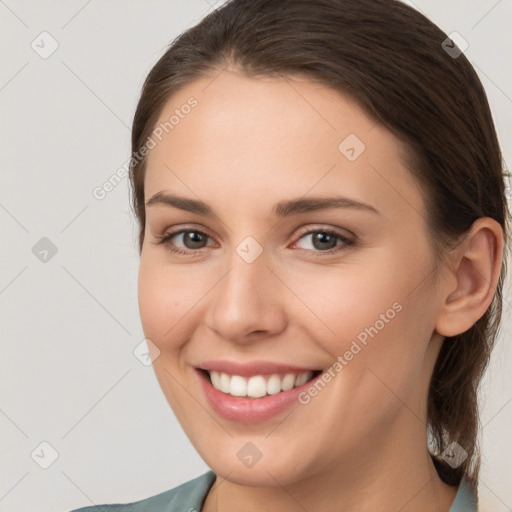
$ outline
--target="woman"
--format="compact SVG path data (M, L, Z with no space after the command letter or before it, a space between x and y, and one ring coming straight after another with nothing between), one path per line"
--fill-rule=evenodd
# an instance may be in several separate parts
M488 361L500 319L508 213L505 199L502 158L486 96L477 75L454 41L418 12L396 0L231 0L175 40L147 77L133 122L131 179L134 209L140 226L139 304L143 328L161 388L188 437L212 471L169 491L128 505L102 506L102 510L231 511L476 511L479 458L477 443L477 388Z

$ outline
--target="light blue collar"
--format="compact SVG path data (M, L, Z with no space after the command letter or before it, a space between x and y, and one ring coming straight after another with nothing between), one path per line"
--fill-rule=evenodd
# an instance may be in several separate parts
M458 491L449 512L477 512L477 500L475 494L472 490L466 478L464 477L461 482L459 486Z

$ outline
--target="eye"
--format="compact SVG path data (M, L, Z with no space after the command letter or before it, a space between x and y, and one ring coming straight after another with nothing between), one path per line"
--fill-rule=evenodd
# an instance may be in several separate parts
M300 235L298 240L292 247L299 245L299 249L306 251L316 256L320 256L335 253L346 249L355 243L354 241L340 233L332 229L328 228L323 229L318 228L308 230ZM200 252L204 248L208 246L208 239L212 238L203 231L195 229L182 229L162 235L155 235L159 242L152 242L158 245L165 245L166 249L174 253L189 256L193 256ZM301 248L299 242L302 240L307 241Z
M300 236L299 240L305 240L306 242L300 249L318 253L329 253L337 252L353 245L354 241L334 230L330 229L311 229ZM297 241L294 245L299 245Z
M202 231L189 229L183 229L162 235L155 235L159 240L156 244L163 244L172 252L188 255L194 254L201 249L207 246L208 235ZM179 247L176 247L176 243L184 245L184 250Z

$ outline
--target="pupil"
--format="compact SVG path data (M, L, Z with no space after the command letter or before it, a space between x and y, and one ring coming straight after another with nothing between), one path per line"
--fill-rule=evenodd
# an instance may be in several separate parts
M199 248L203 247L202 243L204 242L202 234L201 234L197 232L188 232L186 233L185 234L185 244L190 247L187 248L195 249ZM190 242L191 246L190 245L186 242ZM198 245L194 244L199 244L199 247Z
M336 239L330 235L326 233L318 233L314 235L313 240L313 244L316 249L330 249L335 247L336 243ZM328 247L320 245L323 243L327 243Z

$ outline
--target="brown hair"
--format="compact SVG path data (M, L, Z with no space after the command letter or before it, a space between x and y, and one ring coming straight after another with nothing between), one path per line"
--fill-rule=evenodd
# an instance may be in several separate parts
M421 13L396 0L231 0L175 39L147 76L134 118L132 134L132 155L137 155L153 130L164 106L173 94L200 77L213 76L229 64L249 76L306 76L351 96L368 114L382 123L407 146L406 164L423 188L429 215L429 232L437 255L460 239L478 217L491 217L501 225L506 237L509 214L505 197L504 165L485 91L475 71L465 56L445 51L447 35ZM441 477L449 485L457 485L465 474L476 493L479 469L477 390L491 353L501 318L502 290L505 268L504 263L492 304L470 330L444 341L430 383L427 411L431 456ZM144 188L145 158L132 158L130 173L133 207L139 223L139 250L142 250L145 223ZM458 468L452 468L439 456L454 440L469 454Z

